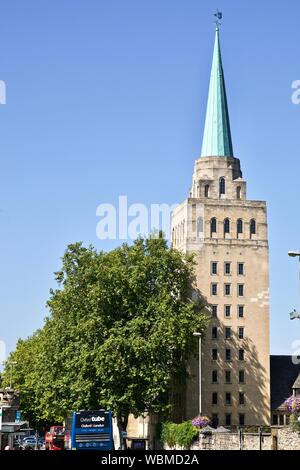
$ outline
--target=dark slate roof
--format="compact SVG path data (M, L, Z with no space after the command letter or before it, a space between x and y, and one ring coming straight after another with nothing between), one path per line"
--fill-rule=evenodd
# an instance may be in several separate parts
M291 396L293 391L292 389L295 382L300 373L300 364L293 364L292 360L292 356L278 356L270 355L270 367L271 389L271 409L274 410L280 407L287 398Z

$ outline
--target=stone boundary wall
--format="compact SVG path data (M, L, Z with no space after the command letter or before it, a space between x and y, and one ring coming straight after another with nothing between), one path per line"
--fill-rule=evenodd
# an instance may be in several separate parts
M272 428L272 432L273 440L277 440L278 443L277 448L279 450L300 450L300 433L291 432L291 430L287 427L283 427L281 428Z
M225 433L199 434L199 439L191 446L191 450L274 450L300 450L300 433L293 432L287 427L272 427L270 433L251 433L235 432ZM165 450L170 450L166 446Z
M271 434L245 433L232 432L234 433L214 433L209 435L199 434L199 440L195 442L191 449L192 450L271 450L272 442Z

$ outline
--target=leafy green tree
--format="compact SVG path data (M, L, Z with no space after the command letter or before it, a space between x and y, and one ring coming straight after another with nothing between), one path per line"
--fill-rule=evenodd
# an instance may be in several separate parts
M35 422L37 417L37 404L35 391L33 387L35 382L34 378L36 373L35 362L37 360L37 356L39 352L39 345L38 345L41 332L37 331L33 336L25 340L19 340L15 351L10 356L7 362L7 366L3 375L4 385L9 386L9 363L12 361L16 362L13 371L13 385L22 392L22 406L24 410L24 417L30 419Z
M192 287L194 264L193 258L168 247L164 238L139 239L131 246L125 244L109 253L97 252L93 247L85 248L80 243L69 246L62 260L62 268L56 275L58 288L52 291L48 304L50 312L43 329L27 340L19 342L12 358L17 361L14 373L14 379L22 395L22 407L36 421L62 421L72 410L105 408L112 410L117 418L119 430L126 430L129 414L139 415L145 412L165 413L169 408L168 393L174 375L184 375L187 361L195 351L197 344L192 336L194 331L203 331L206 324L205 303L199 294Z

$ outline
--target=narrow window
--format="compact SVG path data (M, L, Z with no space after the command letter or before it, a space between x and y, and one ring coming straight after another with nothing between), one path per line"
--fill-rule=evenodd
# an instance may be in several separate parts
M243 349L239 349L239 355L238 353L239 359L240 361L244 361L244 355L245 357L244 351Z
M225 183L225 178L223 177L221 177L219 181L219 192L220 196L225 194L225 188L226 190Z
M239 370L239 383L245 383L245 371L243 370Z
M217 222L216 218L212 218L210 224L211 232L211 236L212 234L217 232Z
M255 219L251 219L250 224L250 239L252 235L255 234L256 234L256 223Z
M231 349L226 349L225 352L225 357L226 361L231 361Z
M205 198L208 198L209 196L209 185L207 184L206 186L205 184L204 193Z
M217 285L218 284L215 283L211 284L211 294L212 296L216 296L217 294Z
M224 269L224 274L226 275L230 275L231 273L231 263L229 262L225 262Z
M240 426L244 426L245 424L245 414L239 414L239 424Z
M215 361L216 361L218 357L218 353L217 349L212 349L211 354L212 360Z
M231 415L230 413L226 413L225 416L225 422L226 426L231 426Z
M217 327L215 326L213 326L212 329L212 339L217 339L218 331Z
M224 292L225 296L230 296L231 294L231 284L225 284L224 287Z
M238 308L238 316L239 318L243 318L244 316L244 307L243 305L239 305Z
M241 234L242 232L243 234L243 223L242 219L238 219L237 222L237 235Z
M238 263L238 275L244 275L244 263Z
M241 188L242 187L238 186L236 191L237 199L241 199Z
M217 273L217 262L212 262L211 265L211 273L212 275L216 275Z
M238 335L239 339L244 339L244 327L239 327L238 330Z
M230 327L226 327L225 330L225 339L230 339L231 337L231 329Z
M225 316L226 318L230 318L231 314L231 306L229 305L225 305Z
M217 370L213 370L212 373L212 381L213 383L217 383L218 381L218 374Z
M231 372L230 370L226 370L225 373L225 382L227 383L231 383Z
M243 392L239 392L239 405L245 405L245 393Z
M244 284L238 284L238 295L239 297L243 297L244 295Z
M227 405L231 405L231 392L226 392L225 397L225 404Z
M225 234L229 234L230 232L230 220L227 218L225 218L223 223L224 225L224 237L225 239Z
M212 395L212 405L217 405L218 403L218 396L217 392L213 392Z
M217 312L218 306L216 305L212 305L211 308L212 317L217 317Z

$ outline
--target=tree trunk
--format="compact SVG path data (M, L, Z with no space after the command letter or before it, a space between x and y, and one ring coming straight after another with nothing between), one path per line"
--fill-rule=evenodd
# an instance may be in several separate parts
M126 450L127 448L126 441L123 436L123 432L126 431L128 422L128 414L122 416L121 412L120 414L119 412L117 415L117 424L119 433L120 445L121 450Z

